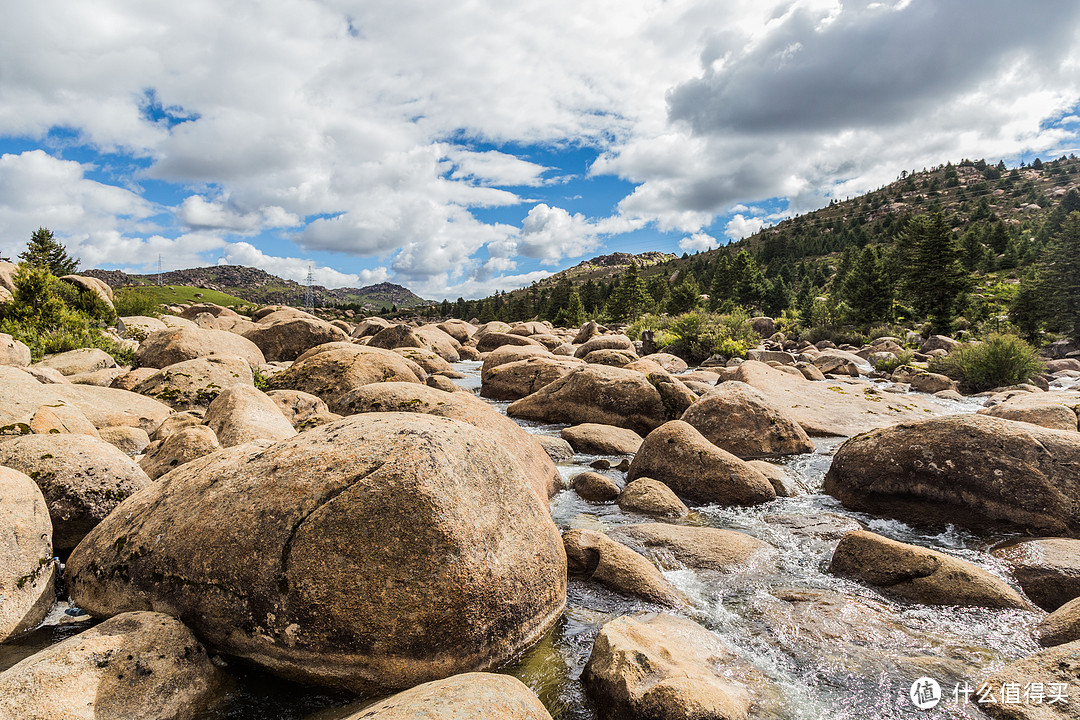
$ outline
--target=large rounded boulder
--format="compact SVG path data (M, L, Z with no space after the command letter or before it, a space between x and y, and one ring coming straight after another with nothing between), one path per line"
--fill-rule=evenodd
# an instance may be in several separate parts
M291 679L354 690L407 687L459 673L499 666L539 639L562 613L565 602L566 562L561 539L543 504L531 493L519 462L481 430L462 422L419 414L375 413L346 418L271 446L247 445L227 449L174 470L132 497L85 539L69 559L66 576L72 600L99 618L133 610L154 609L179 617L208 645Z
M185 327L179 327L151 333L139 346L135 356L136 361L140 366L162 368L187 360L215 355L232 355L244 358L250 366L256 367L266 362L261 350L252 341L237 334L227 331Z
M48 435L27 435L0 442L0 464L23 472L36 482L45 498L53 526L53 545L60 555L71 551L89 531L106 517L123 500L151 482L146 473L119 449L101 439L82 434L52 434Z
M54 583L56 567L52 559L52 526L45 500L37 485L24 473L5 467L0 467L0 599L0 643L35 627L45 618L54 598Z
M136 393L152 397L180 411L198 407L207 408L225 388L238 384L245 384L254 388L254 376L251 368L242 357L221 355L188 360L165 367L136 385L134 389Z
M748 506L770 501L776 498L775 489L766 477L740 459L711 443L694 428L683 421L676 420L664 424L646 437L629 468L627 480L632 481L639 477L650 477L665 483L679 496L695 503Z
M1000 526L1018 528L1033 534L1080 537L1080 505L1075 501L1080 491L1080 433L1058 430L982 415L958 415L900 424L875 430L848 440L838 449L824 483L824 490L852 509L919 523L947 524L952 523L977 528Z
M351 413L344 400L351 391L368 384L384 382L407 382L420 384L421 380L411 368L407 359L391 351L354 345L337 347L303 357L286 370L273 376L269 381L270 388L297 390L317 396L326 402L331 411L344 415Z
M680 418L694 427L714 444L741 458L797 454L813 452L814 447L807 434L797 422L785 412L769 403L762 394L747 384L730 380L719 385L690 406Z
M424 385L394 382L368 384L350 394L341 401L348 413L391 412L423 413L465 422L480 428L488 438L515 457L521 465L528 483L544 502L562 487L561 475L549 456L537 439L482 400L468 393L450 393Z
M309 349L330 342L343 342L349 339L346 333L327 322L307 317L297 317L270 323L258 323L243 335L259 347L267 361L289 361L294 360Z
M399 693L369 706L342 720L451 720L468 718L472 720L551 720L551 716L530 688L519 680L508 675L487 673L465 673L447 679L429 682Z

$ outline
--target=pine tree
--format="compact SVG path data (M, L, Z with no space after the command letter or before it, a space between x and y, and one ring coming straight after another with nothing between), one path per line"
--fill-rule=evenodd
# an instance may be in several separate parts
M756 310L762 307L767 290L766 281L759 265L746 249L739 251L734 260L735 290L735 301L744 308Z
M871 245L864 248L852 265L842 287L842 297L852 310L851 318L854 322L862 324L891 320L893 300L893 285L882 256L876 247Z
M959 243L946 223L943 213L936 213L911 217L898 244L901 252L900 277L902 291L916 312L930 319L938 332L948 332L964 294L970 286L970 276L961 263L962 252Z
M609 299L607 307L609 315L616 321L633 321L645 312L649 300L645 284L640 277L639 269L636 263L632 262L621 277L618 286L614 291Z
M75 274L78 268L79 260L68 255L65 247L55 239L52 232L46 228L40 227L32 235L25 251L19 255L20 259L32 267L44 267L52 274L58 277L68 275Z
M672 291L666 305L667 312L673 315L685 313L695 309L700 305L701 289L694 274L687 272L681 281Z
M566 327L570 328L579 327L585 322L586 316L585 308L580 295L576 289L571 289L566 307L560 311L555 320L555 324L560 327Z
M734 262L731 257L725 254L718 259L714 270L712 283L710 287L710 305L717 310L723 309L734 301L736 278Z
M768 283L768 288L764 300L764 312L771 317L779 317L783 312L791 307L793 303L793 297L790 289L781 274Z
M1080 341L1080 212L1071 212L1063 223L1061 230L1051 241L1045 255L1044 270L1046 281L1046 294L1053 312L1053 325L1073 340Z
M1038 268L1031 268L1022 278L1017 292L1009 304L1009 320L1020 332L1023 337L1032 342L1036 342L1048 318L1048 306L1045 280Z

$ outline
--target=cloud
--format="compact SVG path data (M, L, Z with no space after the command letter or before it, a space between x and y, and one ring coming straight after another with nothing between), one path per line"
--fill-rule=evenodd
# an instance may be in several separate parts
M701 252L713 249L720 245L718 240L704 232L700 232L686 237L679 241L679 248L685 252Z
M200 196L194 195L184 199L177 212L177 217L189 227L244 232L253 232L270 228L294 227L301 224L300 218L278 206L267 206L251 212L245 212L229 205L226 200L209 202Z
M513 155L497 151L476 152L450 146L446 146L446 157L453 166L450 177L455 180L468 180L491 186L528 186L535 187L544 184L543 174L551 169L541 165L521 159Z
M304 284L310 269L314 283L328 288L349 287L379 283L388 279L389 274L386 268L382 267L356 274L343 273L325 266L320 266L308 260L291 257L277 257L268 255L249 243L245 242L229 243L221 252L226 264L258 267L272 274Z
M736 214L725 226L724 230L727 237L733 240L738 240L749 236L755 233L767 224L765 218L759 217L745 217L741 214Z

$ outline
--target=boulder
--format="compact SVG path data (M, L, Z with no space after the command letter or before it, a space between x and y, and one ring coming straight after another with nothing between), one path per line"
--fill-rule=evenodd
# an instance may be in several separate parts
M453 338L461 344L466 344L476 332L477 327L463 320L452 319L438 324L437 327L445 333Z
M489 352L484 358L481 370L482 381L486 379L486 375L499 366L535 357L549 358L553 355L540 344L523 346L513 345L503 345ZM582 361L576 359L572 361L580 365Z
M429 375L445 372L453 372L452 365L440 355L434 351L426 348L408 347L402 348L394 348L393 351L414 362L418 365Z
M152 376L157 372L157 368L134 368L114 377L109 387L133 392L135 387L140 383Z
M581 362L575 359L558 357L550 355L538 355L525 359L498 365L482 372L481 396L496 400L512 401L528 396L567 375L575 369L581 366ZM503 348L490 353L494 355Z
M256 367L266 362L261 350L250 340L234 333L225 331L180 327L152 333L140 344L135 356L136 362L143 367L163 368L173 364L197 358L218 355L237 356L246 360L251 367Z
M792 497L798 494L798 489L796 485L784 470L779 466L763 460L747 460L747 465L758 471L768 479L772 485L778 497Z
M588 321L582 325L572 341L573 345L581 345L587 342L593 338L605 332L606 328L593 321Z
M52 434L71 433L88 435L94 437L100 437L99 432L80 410L74 406L62 404L44 405L38 408L30 423L30 431L39 434Z
M534 436L538 442L553 462L562 462L570 460L574 454L572 447L564 440L560 438L548 435L536 434Z
M96 428L119 426L137 427L151 434L173 411L168 405L152 398L133 392L112 388L107 388L89 385L57 384L49 387L66 402L78 408Z
M942 350L950 352L962 344L958 341L946 336L938 335L934 335L921 344L919 351L923 353L928 354L936 350Z
M611 537L634 548L639 548L648 556L654 556L663 564L671 564L671 559L685 567L726 573L743 572L770 562L778 553L773 546L748 534L736 531L696 526L661 523L645 523L633 525L624 525L611 532Z
M520 462L474 426L445 418L403 413L371 413L321 426L269 447L256 444L230 448L179 467L138 493L87 537L68 561L66 575L72 601L98 617L157 606L188 620L195 633L212 647L294 680L349 689L400 688L506 662L540 638L561 615L565 602L565 556L561 539L544 506L529 492Z
M615 334L617 335L602 335L594 337L583 343L575 350L575 356L579 358L584 358L590 353L597 350L620 350L625 351L636 357L636 353L633 342L628 336Z
M342 720L463 720L467 718L477 720L551 720L551 716L530 688L512 676L488 673L465 673L445 679L425 683L370 705Z
M42 384L46 384L70 383L69 379L57 371L50 368L46 368L31 366L27 367L20 367L19 369L30 375L38 382Z
M86 293L97 297L110 310L114 310L112 289L105 283L95 278L76 275L63 275L59 279L76 287L82 293Z
M462 359L458 351L461 346L457 340L433 324L427 324L416 328L415 332L425 343L425 347L435 352L449 362L457 362Z
M568 574L592 580L618 593L639 597L656 604L671 607L686 606L686 601L654 565L641 555L601 533L593 530L573 529L563 535Z
M168 327L163 321L155 317L143 316L123 316L118 319L118 331L122 337L134 339L140 341L146 338L150 333L167 329Z
M222 676L208 656L206 650L182 623L166 615L154 612L135 612L120 615L30 656L0 674L0 703L9 718L138 718L142 720L196 720L207 717L222 698L226 687Z
M476 346L476 350L481 353L489 352L501 347L508 345L513 346L536 346L548 350L541 343L528 337L501 332L487 332L482 335L478 335L479 339Z
M638 359L636 355L629 351L613 349L600 349L591 351L586 355L583 358L586 363L606 365L614 367L625 367ZM656 367L662 369L658 364Z
M53 435L27 435L0 442L0 464L23 472L35 481L45 497L52 523L54 548L60 555L71 551L86 534L103 519L125 498L150 483L150 479L133 461L119 450L101 439L79 434L57 434Z
M605 502L614 500L620 495L620 489L618 485L612 478L593 471L588 471L577 474L571 479L571 485L578 495L588 501Z
M448 377L441 375L432 375L426 378L425 383L428 386L446 392L458 392L464 390L457 385Z
M420 382L426 378L427 374L420 365L408 358L398 353L380 348L367 347L350 342L335 342L324 344L308 350L297 358L296 363L303 362L321 353L340 350L346 353L364 353L379 356L386 358L388 363L396 364L400 362L404 363ZM263 371L266 376L272 376L289 369L290 365L286 363L278 363L264 366ZM276 366L275 370L268 369Z
M1051 647L1080 640L1080 596L1071 600L1055 610L1042 620L1037 627L1036 634L1039 644L1044 647Z
M52 368L67 376L85 373L89 373L108 368L115 368L117 364L111 355L97 348L82 348L47 356L35 365Z
M1080 433L1055 430L982 415L959 415L888 426L850 439L838 448L824 482L824 489L848 508L923 524L956 524L976 528L1001 526L1021 529L1030 534L1080 537L1080 509L1073 500L1080 491L1080 477L1074 469L1080 465Z
M249 385L240 384L224 389L207 408L204 423L213 430L222 446L229 447L261 439L276 441L289 438L296 434L296 430L275 402L259 389Z
M769 403L765 396L747 384L735 380L720 384L693 404L683 413L681 420L691 425L712 443L738 457L743 458L798 454L813 452L814 447L807 434L793 418L781 409Z
M939 373L925 372L919 372L910 377L907 381L913 391L933 394L938 392L957 389L955 381L945 375Z
M420 385L387 382L364 386L343 400L351 413L388 412L409 412L422 413L462 421L480 428L489 439L515 456L525 471L525 478L546 507L547 500L563 487L561 475L537 439L484 401L469 393L450 393Z
M751 349L747 351L747 359L764 363L778 363L782 365L795 365L796 360L795 356L788 352L777 350Z
M658 480L646 477L640 477L625 486L617 499L617 503L622 510L656 517L677 518L685 517L689 511L685 504L668 487Z
M260 309L253 314L252 318L255 322L267 325L299 318L319 320L316 316L300 309L286 306L275 306Z
M224 389L237 384L244 384L254 387L253 373L246 360L237 356L220 355L189 360L167 366L137 385L134 392L154 398L178 410L209 406Z
M849 375L854 377L871 372L872 368L868 361L852 353L836 349L826 349L813 357L811 363L824 374L830 374Z
M1026 609L1031 607L1029 603L1001 579L967 561L933 550L892 540L868 531L861 530L846 534L836 547L829 569L832 574L856 577L888 595L912 602L929 605L947 605Z
M582 676L582 682L595 700L603 720L623 718L648 718L652 720L688 720L692 718L743 719L749 717L752 709L775 702L775 694L764 674L739 657L717 636L691 620L662 614L640 614L635 616L622 616L605 624L600 630Z
M1013 392L992 397L987 402L988 407L978 410L979 414L983 414L1030 423L1053 429L1070 430L1077 430L1077 416L1080 412L1080 391L1055 392L1046 393Z
M313 418L324 417L330 412L326 403L320 398L312 394L294 390L270 390L266 394L278 407L295 429L304 426L307 421Z
M26 474L7 467L0 467L0 599L0 644L38 626L47 614L55 599L55 580L57 567L53 561L52 526L46 501L39 487Z
M213 317L242 317L232 309L213 303L197 303L187 307L180 313L180 317L190 320L193 320L201 314L208 314Z
M500 333L509 334L511 327L509 324L499 321L491 321L478 326L473 339L478 339L489 333Z
M350 335L355 339L373 336L382 330L393 325L387 320L380 317L371 317L365 319L356 326Z
M0 365L14 366L19 367L27 367L30 363L32 358L30 348L20 341L5 333L0 333Z
M147 433L142 429L128 426L104 427L99 432L99 437L130 457L141 455L151 442Z
M687 363L681 358L669 353L659 352L647 355L639 359L653 361L666 371L670 373L681 373L689 368Z
M771 405L785 412L803 427L809 436L851 436L875 428L944 413L944 408L938 403L921 397L901 396L879 392L871 383L861 380L814 382L788 375L761 362L747 361L740 364L730 379L737 380L752 386L762 394Z
M66 401L55 391L61 384L43 384L27 371L14 367L0 364L0 435L32 433L30 424L40 407L47 405L64 405Z
M711 443L688 423L676 420L667 423L650 433L645 439L631 464L627 477L628 482L643 476L651 477L665 483L679 496L696 503L730 505L753 505L773 500L777 496L769 480L738 458Z
M1052 612L1080 595L1080 540L1070 538L1046 537L1008 541L992 550L994 556L1004 561L1011 569L1012 575L1030 599L1037 605L1048 612Z
M604 455L631 455L637 452L643 440L634 430L607 425L594 423L585 423L563 429L560 434L571 446L575 451L583 454Z
M93 385L101 387L113 387L116 379L127 374L129 370L123 367L114 367L112 368L104 368L96 371L85 373L79 373L67 376L67 380L71 383L76 384L80 384Z
M299 390L319 397L326 402L331 411L343 415L351 414L354 410L349 409L347 398L359 388L372 383L391 382L406 382L420 385L421 381L408 365L406 359L393 352L353 345L347 348L343 347L317 353L296 362L287 370L272 377L267 384L273 389Z
M156 441L165 439L179 431L192 426L202 425L203 421L204 410L186 411L174 413L167 417L150 436L152 440Z
M285 361L294 360L309 349L330 342L345 342L349 340L348 335L338 328L326 322L312 318L298 317L270 323L263 322L257 324L243 335L258 347L267 361Z
M756 334L762 338L770 338L776 331L775 321L771 317L763 316L755 317L750 320L751 327Z
M1080 692L1077 688L1077 671L1080 666L1080 640L1043 650L1006 665L976 685L996 700L992 702L979 703L978 707L992 718L1006 720L1058 720L1077 717L1077 708L1080 704ZM1039 688L1043 691L1041 703L1025 698L1024 689ZM1004 702L1003 693L1009 692L1006 688L1020 688L1019 702ZM971 699L979 698L978 694Z
M214 431L205 425L195 425L184 427L168 435L164 439L149 447L139 464L145 473L153 480L178 467L196 459L220 450L221 446Z
M598 365L584 365L526 397L512 403L506 411L510 416L543 422L576 424L583 423L598 423L627 428L639 433L648 433L669 418L659 391L640 372Z
M7 290L9 293L13 293L17 290L14 281L14 275L18 272L19 268L18 264L0 261L0 287Z

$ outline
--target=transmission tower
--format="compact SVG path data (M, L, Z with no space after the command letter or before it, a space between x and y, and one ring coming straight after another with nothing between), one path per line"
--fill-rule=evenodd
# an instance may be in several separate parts
M312 290L313 280L313 276L311 266L309 266L306 279L305 302L305 308L308 313L313 313L314 307L313 288Z
M157 276L156 281L158 286L162 286L162 255L159 253L157 265Z

